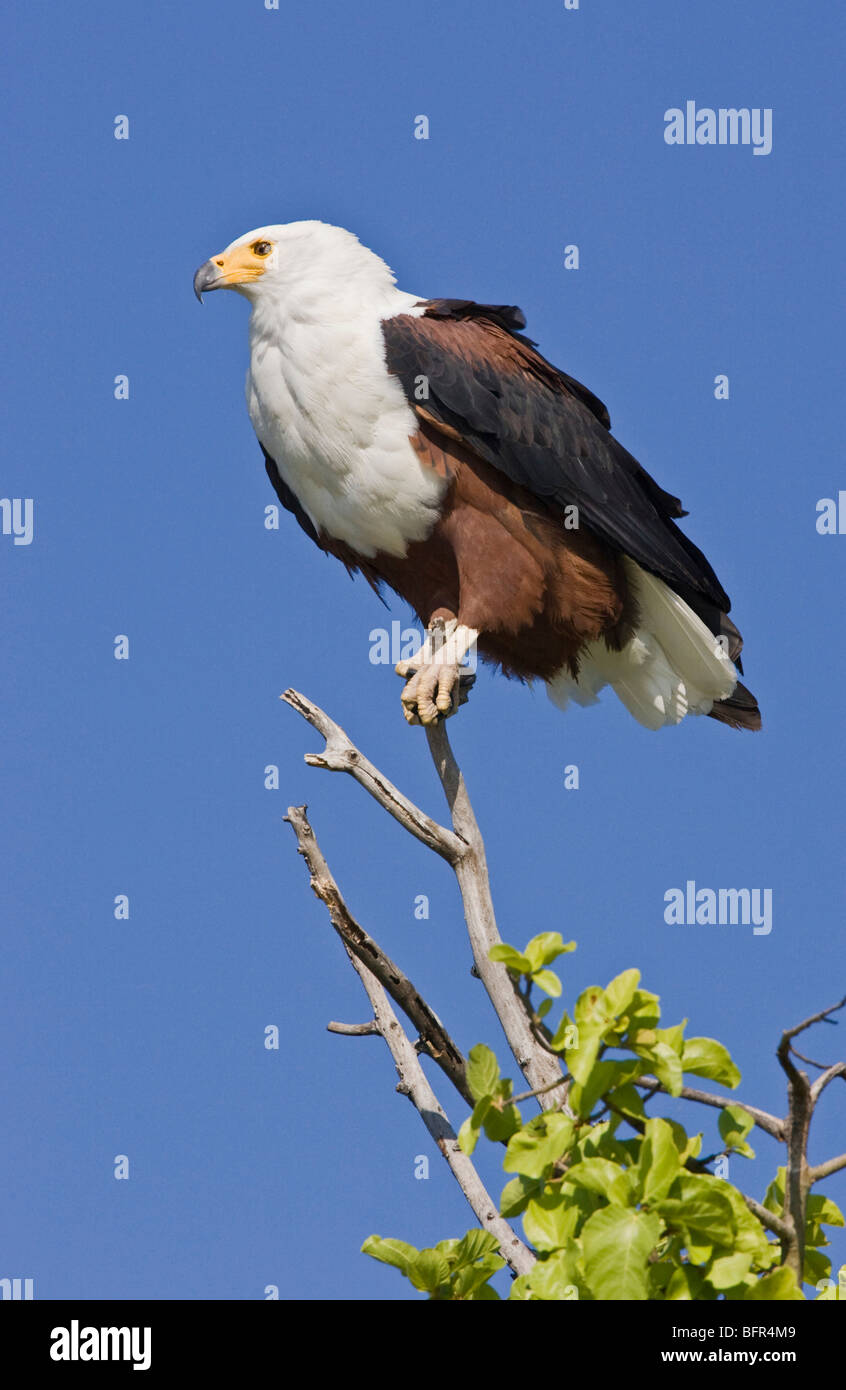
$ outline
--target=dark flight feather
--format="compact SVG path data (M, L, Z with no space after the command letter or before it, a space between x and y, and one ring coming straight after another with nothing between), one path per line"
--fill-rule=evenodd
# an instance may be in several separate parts
M718 615L729 611L730 602L706 557L674 523L684 512L678 499L663 490L629 452L610 434L608 411L590 391L548 362L518 330L526 325L522 313L513 306L486 306L466 301L428 300L424 316L398 315L383 321L387 367L400 380L411 405L421 405L429 418L454 430L472 450L519 485L557 506L578 505L581 522L613 547L665 581L693 607L713 631L719 632ZM427 380L428 398L418 402L419 378Z

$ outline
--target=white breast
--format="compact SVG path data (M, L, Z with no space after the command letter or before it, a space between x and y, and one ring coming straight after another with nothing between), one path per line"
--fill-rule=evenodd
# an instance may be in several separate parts
M257 305L251 321L251 360L246 386L249 414L258 437L316 527L345 542L365 557L381 551L397 556L404 555L410 542L424 539L436 521L445 482L420 464L409 440L418 426L399 381L387 372L380 321L391 313L408 312L415 298L392 289L392 304L326 324L315 318L263 314Z

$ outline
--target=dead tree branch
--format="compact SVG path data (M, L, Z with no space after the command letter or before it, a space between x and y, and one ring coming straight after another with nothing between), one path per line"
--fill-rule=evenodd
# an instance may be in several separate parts
M777 1140L783 1141L785 1136L785 1122L769 1113L736 1098L724 1097L684 1085L678 1094L682 1098L720 1109L725 1109L731 1106L737 1106L747 1111L754 1119L755 1125ZM634 1077L634 1083L637 1087L651 1092L668 1094L665 1087L653 1076Z
M346 733L320 708L298 692L288 688L281 697L325 738L324 753L305 755L309 765L348 773L411 834L451 864L458 880L475 967L501 1023L512 1053L530 1089L536 1092L542 1109L557 1109L566 1093L555 1088L556 1081L564 1082L560 1060L546 1050L536 1038L504 965L489 960L489 949L500 940L493 908L483 843L462 776L453 756L444 725L426 731L430 749L450 808L453 830L441 826L404 796L354 745Z
M333 925L341 938L348 956L370 1000L374 1016L372 1025L352 1025L357 1033L364 1029L380 1033L391 1052L399 1078L397 1090L411 1100L461 1188L480 1225L497 1239L501 1254L515 1274L526 1274L535 1263L535 1257L506 1220L499 1215L497 1203L490 1197L471 1160L459 1147L456 1134L424 1073L415 1047L405 1033L391 1005L381 982L336 920L343 915L346 923L352 920L330 873L303 808L291 807L286 818L294 829L300 850L310 868L314 892L327 905Z
M425 1050L440 1067L470 1106L475 1103L467 1087L465 1059L441 1023L411 982L352 916L321 851L304 807L289 807L286 819L292 826L297 837L299 850L308 865L313 892L326 905L333 926L350 953L365 965L403 1011L418 1032Z
M306 764L323 769L348 773L406 830L430 849L453 865L467 849L459 837L429 817L398 790L355 746L344 731L323 710L298 692L288 689L280 696L324 737L326 745L322 754L305 754Z

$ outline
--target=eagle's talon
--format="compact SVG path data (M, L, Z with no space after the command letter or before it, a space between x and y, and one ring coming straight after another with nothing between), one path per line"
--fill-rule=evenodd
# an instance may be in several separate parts
M435 662L413 669L401 697L404 715L408 723L433 726L454 715L463 703L467 702L470 687L475 679L474 673L466 671L457 664L445 664Z

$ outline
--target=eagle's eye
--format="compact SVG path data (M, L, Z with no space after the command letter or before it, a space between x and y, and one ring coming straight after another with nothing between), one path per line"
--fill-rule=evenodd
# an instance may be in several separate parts
M269 241L258 241L252 245L251 249L254 254L260 257L266 257L271 253L272 245Z

